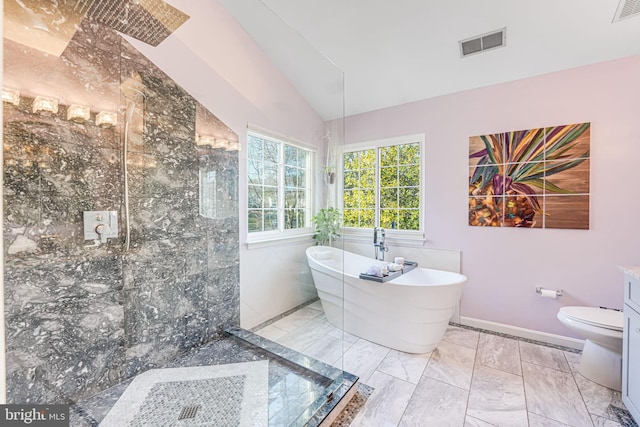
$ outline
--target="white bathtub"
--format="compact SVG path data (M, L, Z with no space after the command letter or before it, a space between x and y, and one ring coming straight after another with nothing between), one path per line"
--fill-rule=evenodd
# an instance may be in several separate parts
M366 271L376 260L332 247L314 246L306 250L307 259L324 312L329 322L349 333L384 346L408 353L423 353L433 351L442 339L450 319L460 301L466 276L456 273L424 268L417 268L390 281L383 283L359 279L359 274Z

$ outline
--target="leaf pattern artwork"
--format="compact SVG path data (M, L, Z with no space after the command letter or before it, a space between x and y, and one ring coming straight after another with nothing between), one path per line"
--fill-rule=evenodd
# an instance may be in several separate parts
M569 228L588 229L590 122L552 127L515 131L471 137L469 155L469 225L538 228Z

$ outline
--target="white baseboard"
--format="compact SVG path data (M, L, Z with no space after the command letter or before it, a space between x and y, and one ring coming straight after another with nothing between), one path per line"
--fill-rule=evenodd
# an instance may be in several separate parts
M533 330L523 328L484 320L461 316L459 324L511 335L519 337L567 347L582 350L584 344L584 340Z

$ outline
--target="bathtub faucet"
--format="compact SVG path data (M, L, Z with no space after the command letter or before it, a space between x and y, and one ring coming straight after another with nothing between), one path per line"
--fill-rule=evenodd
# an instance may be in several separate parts
M385 230L380 227L374 227L374 237L373 241L375 250L375 259L383 261L384 259L384 252L388 251L388 248L385 243Z

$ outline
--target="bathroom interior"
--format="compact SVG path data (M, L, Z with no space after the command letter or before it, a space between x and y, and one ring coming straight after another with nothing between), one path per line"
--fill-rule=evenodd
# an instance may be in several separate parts
M635 159L639 159L640 14L611 24L617 4L589 5L609 17L593 19L624 41L597 60L554 68L520 67L520 76L471 80L465 88L416 97L398 81L399 100L365 109L367 95L346 68L286 13L292 11L279 1L95 0L57 1L7 0L3 1L3 272L4 342L0 357L0 402L25 405L69 405L70 425L234 425L366 425L475 425L634 426L640 419L640 376L631 361L640 357L640 315L638 241ZM529 230L511 225L481 227L471 219L470 205L482 199L470 190L476 168L487 172L473 151L479 135L539 135L546 140L566 130L578 142L553 159L544 176L572 167L577 175L546 183L548 191L534 190L541 207ZM413 206L399 220L355 223L348 213L348 154L377 147L419 147L411 166L418 175ZM392 289L383 281L357 281L357 273L377 265L376 260L418 263L414 272L405 265L394 286L413 293L419 286L407 281L419 272L434 271L458 286L445 309L429 306L433 295L408 294L408 305L392 311L401 298L394 290L377 302L371 289ZM252 196L257 188L269 203L267 151L276 145L285 165L274 169L290 186L273 195L283 203L291 193L296 201L286 214ZM335 208L345 215L330 249L316 246L311 218L322 209ZM313 265L325 259L338 265L332 297L326 297ZM334 19L353 15L333 1L321 11L313 4L303 16ZM439 312L439 322L428 343L415 344L434 321L418 317L420 311ZM500 16L476 24L481 33L506 25ZM569 217L557 222L554 206L570 199ZM556 186L569 186L575 194L551 195ZM354 282L346 271L362 257ZM395 66L390 52L388 61L372 74ZM403 230L416 217L421 225ZM500 55L510 44L485 55ZM404 1L398 9L419 7ZM167 392L174 405L163 405Z

